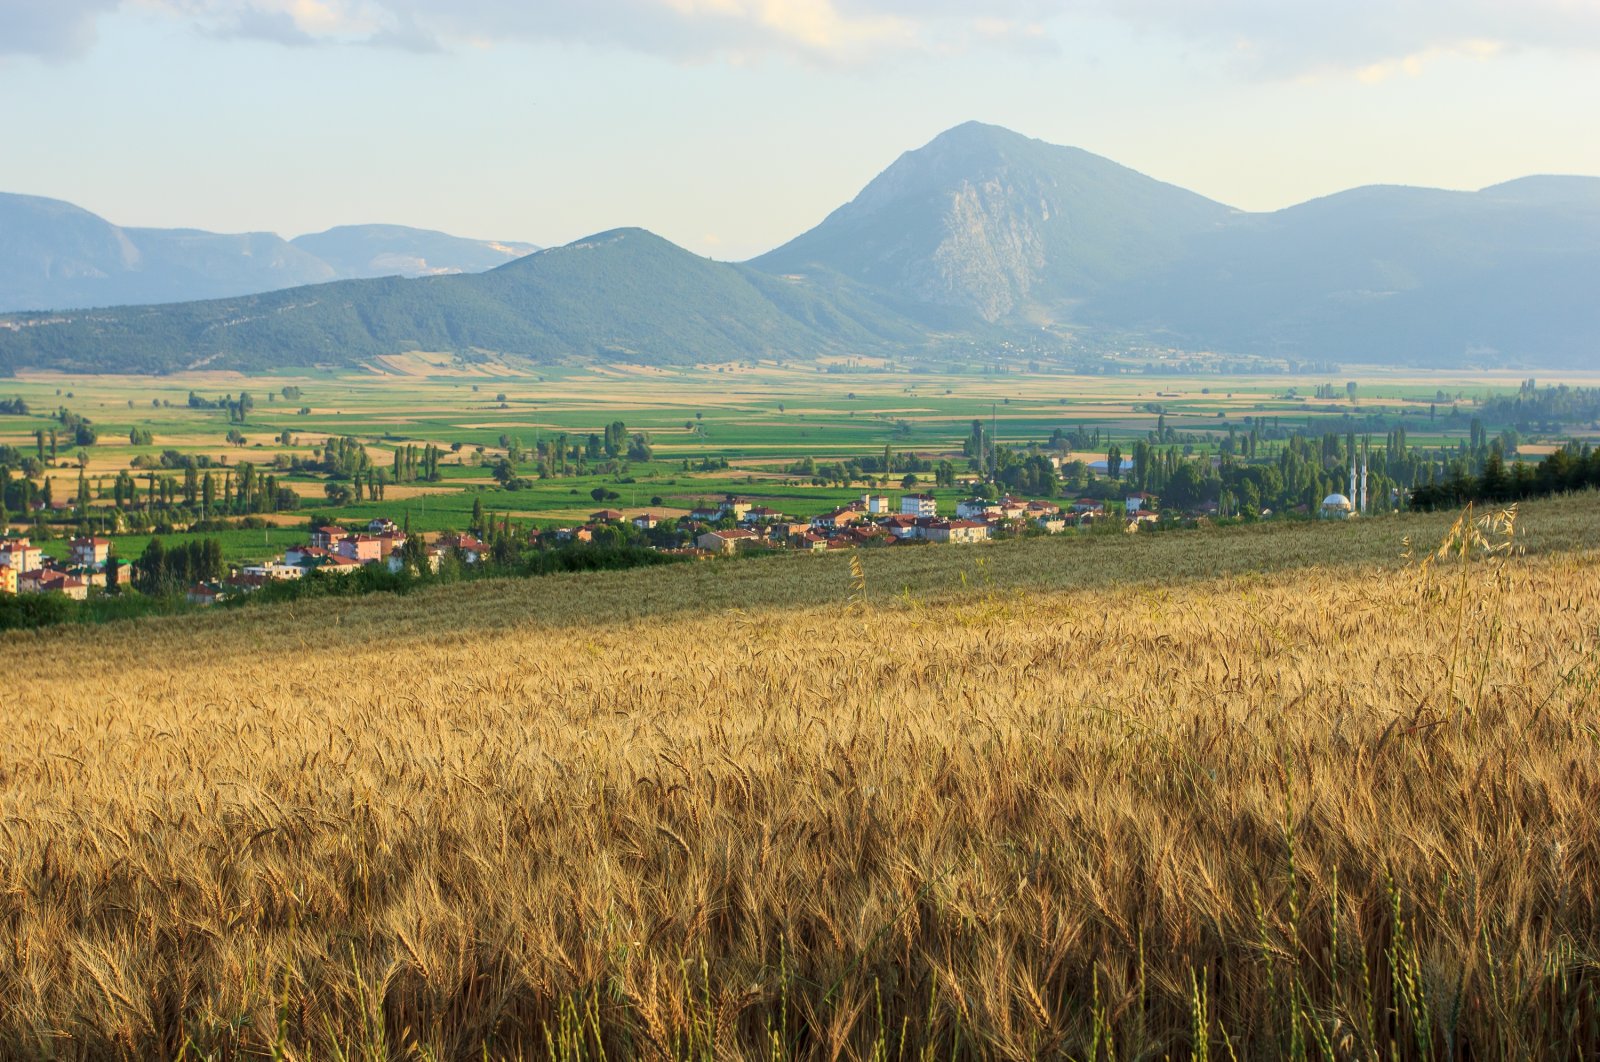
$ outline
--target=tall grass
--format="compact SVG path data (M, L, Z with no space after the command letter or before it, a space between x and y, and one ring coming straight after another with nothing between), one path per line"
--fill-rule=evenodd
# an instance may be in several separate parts
M228 617L13 637L5 642L7 727L0 728L0 1054L21 1057L542 1058L1591 1057L1600 1053L1600 581L1593 550L1517 554L1507 542L1505 525L1473 527L1447 558L1036 592L1020 591L986 563L953 597L908 591L865 551L844 565L823 604L551 623L522 597L546 584L508 584L468 599L480 622L385 621L369 604L313 602ZM1539 539L1527 516L1511 525L1510 541ZM701 566L725 579L764 564Z

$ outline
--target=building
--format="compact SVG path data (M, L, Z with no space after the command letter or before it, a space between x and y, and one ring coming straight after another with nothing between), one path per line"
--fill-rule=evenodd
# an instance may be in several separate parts
M72 539L69 545L71 564L101 569L107 561L112 544L110 539L95 537L81 537Z
M286 564L303 567L314 565L333 555L331 551L325 548L307 545L290 546L285 552L284 560Z
M946 520L936 519L928 522L922 529L924 538L932 542L959 544L966 544L987 541L991 533L990 525L980 521L964 519Z
M937 501L933 495L920 493L909 493L901 495L901 502L900 513L914 517L932 517L937 515Z
M920 537L919 519L931 519L931 517L924 517L920 518L914 515L903 513L886 518L880 525L893 536L902 539L912 539Z
M889 498L883 495L874 495L869 493L862 496L861 507L870 515L885 515L891 512L891 504Z
M1320 514L1323 519L1348 520L1355 514L1354 505L1348 497L1338 492L1327 496L1321 503Z
M256 576L273 581L283 581L301 578L304 574L304 569L294 563L280 562L271 562L266 564L248 565L241 569L243 575Z
M187 602L192 605L205 607L213 605L220 599L221 595L217 587L197 583L188 590L186 596Z
M390 519L378 517L371 520L367 526L367 532L376 535L393 534L400 530L398 526Z
M88 588L86 583L63 572L50 569L41 569L25 573L19 578L19 593L57 593L74 600L86 600Z
M378 536L361 534L342 537L337 544L337 554L361 564L377 562L383 559L382 541Z
M1125 501L1125 512L1130 517L1141 512L1152 511L1157 507L1158 498L1154 495L1144 492L1139 492L1126 496Z
M717 517L730 516L736 521L743 520L753 507L747 499L729 496L719 504Z
M0 564L0 593L15 595L19 593L18 580L18 573L7 565Z
M436 544L446 550L459 550L466 564L478 564L488 552L488 547L471 534L443 534Z
M687 517L692 521L702 523L714 523L721 519L724 514L720 508L709 508L701 506L692 510Z
M661 520L654 514L646 512L635 516L631 521L633 527L639 530L650 530L655 528Z
M348 535L344 528L333 525L313 529L311 536L311 545L317 548L332 551L336 551L338 541Z
M956 511L957 518L963 520L980 520L992 516L1000 515L1001 509L999 504L980 498L969 498L958 503Z
M1071 510L1074 514L1096 517L1103 516L1105 512L1104 502L1095 499L1085 498L1079 498L1072 503Z
M713 553L731 555L739 549L752 545L758 540L758 536L748 530L734 529L708 531L698 536L695 540L697 548Z
M845 507L830 511L814 518L811 522L812 527L825 530L834 530L860 522L865 518L862 512L852 507Z
M0 546L0 563L10 568L19 576L43 568L43 552L37 547L33 546L27 537L7 539Z
M754 506L748 510L744 518L746 522L754 524L767 524L784 521L786 515L778 510L763 506Z
M604 509L590 514L588 518L590 522L608 524L623 522L624 515L621 511L610 509Z

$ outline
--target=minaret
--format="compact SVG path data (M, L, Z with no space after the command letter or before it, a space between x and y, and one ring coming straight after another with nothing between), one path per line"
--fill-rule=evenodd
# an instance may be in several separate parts
M1368 509L1368 482L1370 449L1369 441L1363 447L1360 489L1359 511L1365 516Z

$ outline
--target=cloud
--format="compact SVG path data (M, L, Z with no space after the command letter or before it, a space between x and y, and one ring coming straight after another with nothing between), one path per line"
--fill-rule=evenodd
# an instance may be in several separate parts
M95 42L98 18L118 6L119 0L0 0L0 55L28 55L51 59L67 59L83 54Z
M1055 51L1059 40L1117 23L1154 38L1181 41L1251 77L1295 78L1335 72L1371 81L1421 69L1432 59L1453 55L1486 56L1519 49L1600 50L1600 4L1590 0L986 0L538 0L0 0L0 52L70 58L92 44L97 18L123 5L187 20L209 36L257 39L288 45L351 44L427 51L520 42L563 43L630 50L680 61L750 63L777 56L828 65L866 64L906 54L943 56L978 50Z
M1208 46L1234 66L1255 76L1297 77L1338 72L1380 81L1396 73L1415 73L1431 60L1453 55L1481 58L1523 48L1588 51L1600 50L1600 5L1584 0L1340 0L1336 3L1283 0L1087 0L1061 6L1119 18L1146 32L1167 35Z

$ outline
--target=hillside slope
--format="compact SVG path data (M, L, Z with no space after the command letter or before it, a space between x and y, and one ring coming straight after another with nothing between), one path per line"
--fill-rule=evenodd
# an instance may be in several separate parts
M1193 234L1216 228L1233 213L1229 208L1078 149L1047 144L995 126L972 122L948 131L920 149L908 152L815 228L750 263L777 274L829 270L908 300L964 310L987 322L1059 315L1065 307L1171 260Z
M577 356L664 363L810 355L829 350L858 351L917 343L921 335L913 325L845 291L700 258L642 230L624 228L533 254L486 273L413 279L358 280L209 302L11 317L12 328L0 327L0 372L34 365L96 372L114 367L158 373L203 365L241 369L320 364L351 365L373 356L407 350L480 351L544 360Z

